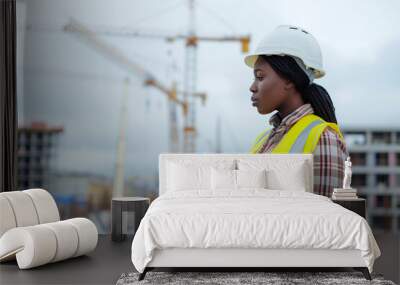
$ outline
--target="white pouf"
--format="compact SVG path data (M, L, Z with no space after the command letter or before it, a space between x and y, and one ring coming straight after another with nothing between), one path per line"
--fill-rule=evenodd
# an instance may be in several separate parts
M17 191L0 193L0 262L17 258L16 259L20 269L27 269L45 264L83 255L95 249L98 241L98 232L96 227L93 222L85 218L75 218L63 221L59 221L59 213L55 202L51 195L46 191L42 189L31 189L23 191Z

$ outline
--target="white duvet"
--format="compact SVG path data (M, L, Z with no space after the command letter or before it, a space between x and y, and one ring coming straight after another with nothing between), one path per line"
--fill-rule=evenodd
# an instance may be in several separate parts
M203 191L183 191L166 193L154 200L142 220L133 240L132 247L132 261L136 269L141 273L152 258L155 248L161 249L174 247L181 248L295 248L338 249L358 249L370 272L372 272L374 261L381 253L368 224L364 218L334 203L327 197L306 192L258 189L242 189L238 191L219 191L214 193Z

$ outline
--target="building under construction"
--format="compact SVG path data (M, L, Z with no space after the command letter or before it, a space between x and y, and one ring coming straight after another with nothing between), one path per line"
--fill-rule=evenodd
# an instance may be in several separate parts
M63 132L63 127L51 127L42 122L34 122L28 126L22 126L18 128L18 140L17 144L18 162L18 189L40 188L44 188L48 187L49 172L56 157L57 153L57 148L59 139L59 135Z

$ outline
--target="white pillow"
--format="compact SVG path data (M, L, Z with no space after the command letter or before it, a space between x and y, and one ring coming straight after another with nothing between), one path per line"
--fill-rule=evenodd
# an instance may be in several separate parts
M267 184L266 177L266 173L265 169L261 170L253 170L249 171L243 170L231 170L217 169L213 168L211 171L211 190L228 190L237 190L243 188L266 188Z
M167 174L166 185L167 191L171 191L198 190L211 190L211 168L222 169L234 169L236 161L232 160L218 160L214 161L210 160L200 160L196 161L186 160L179 160L175 161L168 161L166 166L167 168Z
M268 189L279 190L286 190L301 191L306 192L307 178L305 169L305 164L303 163L301 164L295 164L293 167L285 169L284 171L277 169L271 169L267 171Z
M225 189L229 189L231 190L236 189L236 170L224 169L218 169L212 168L211 171L211 188L212 190Z
M179 164L171 163L169 165L168 189L174 191L180 191L198 189L209 189L210 187L209 175L210 168L208 167L185 166Z
M307 191L307 185L312 182L309 181L310 174L306 164L307 162L303 160L298 161L289 159L278 159L280 160L273 159L269 160L257 159L245 160L247 159L238 159L238 166L239 170L259 170L266 169L267 189L280 190Z
M236 170L237 184L237 188L267 188L267 177L266 175L267 173L265 169L261 170Z

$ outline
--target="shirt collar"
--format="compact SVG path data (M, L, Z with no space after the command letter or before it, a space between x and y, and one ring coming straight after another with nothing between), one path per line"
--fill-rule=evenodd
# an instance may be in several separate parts
M292 112L282 119L280 114L279 113L279 112L276 113L270 118L269 123L271 125L275 128L279 128L284 126L288 128L289 128L302 117L308 114L314 113L314 111L311 105L312 104L306 103L308 104L304 104L296 109Z

